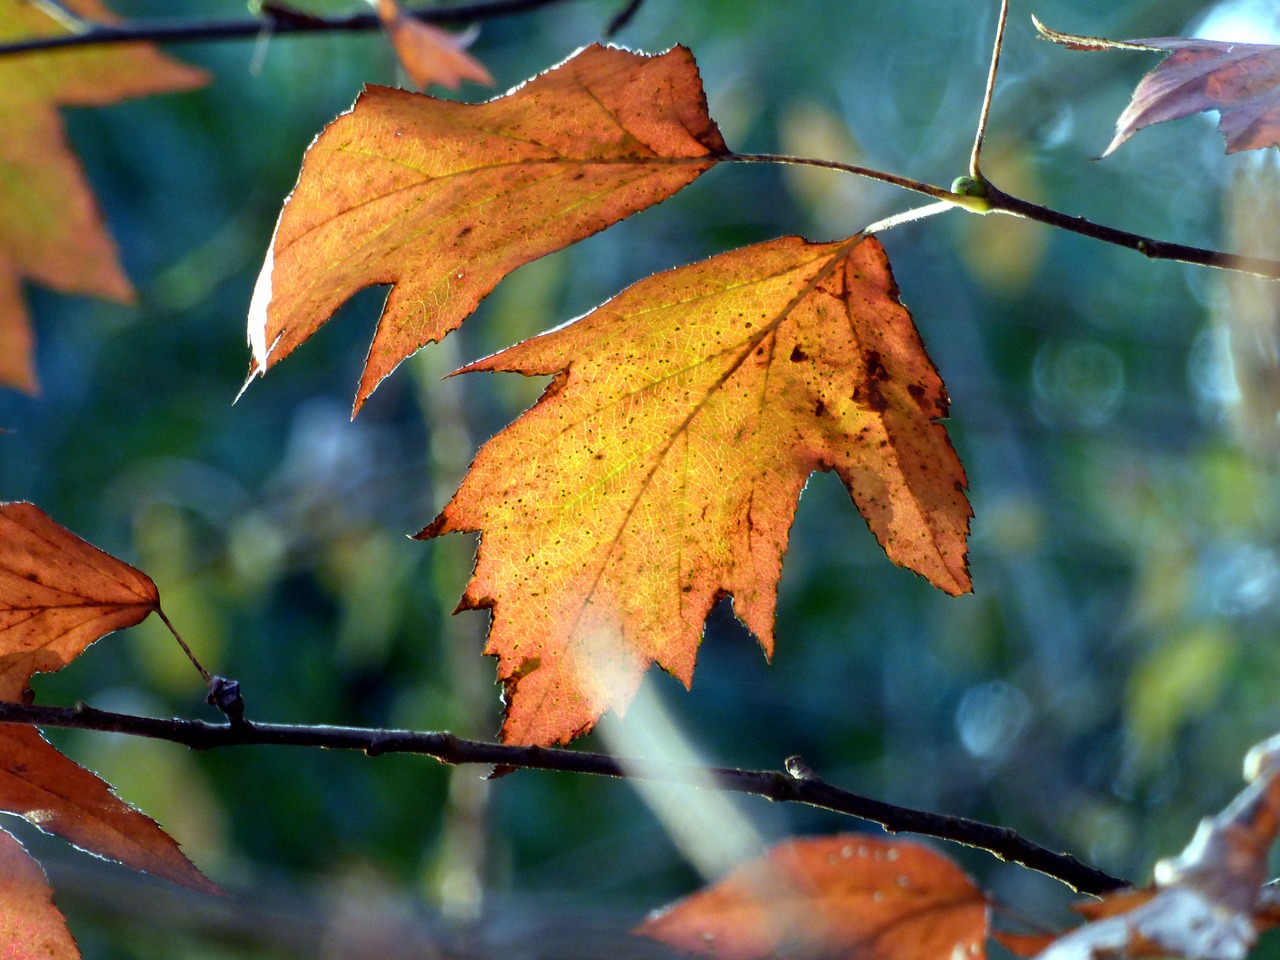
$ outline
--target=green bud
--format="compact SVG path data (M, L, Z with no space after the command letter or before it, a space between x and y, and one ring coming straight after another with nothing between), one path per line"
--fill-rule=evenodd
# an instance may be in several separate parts
M951 192L973 197L987 197L987 186L985 181L968 176L960 176L955 179L951 186Z

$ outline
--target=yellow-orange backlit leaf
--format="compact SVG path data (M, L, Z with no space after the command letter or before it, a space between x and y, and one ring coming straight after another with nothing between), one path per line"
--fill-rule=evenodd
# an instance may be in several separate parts
M0 956L8 960L78 960L81 956L61 914L53 904L51 891L42 869L27 853L19 841L6 831L0 829Z
M653 661L689 685L706 616L719 597L732 594L735 612L771 655L778 579L799 494L812 471L835 469L890 558L954 595L969 590L965 545L969 518L964 472L939 420L947 414L946 392L898 295L883 248L874 238L819 245L792 237L750 247L640 281L584 318L463 369L557 375L539 404L483 447L457 494L420 537L481 530L478 561L460 608L493 608L487 652L497 657L507 696L506 741L542 744L565 741L591 728L606 709L623 711Z
M682 952L722 960L764 960L781 956L797 960L983 960L988 920L988 899L954 863L922 846L854 835L795 840L774 846L765 857L741 866L720 882L677 903L643 923L636 932L661 941Z
M297 186L285 206L251 306L249 328L257 375L308 339L352 294L375 284L392 284L357 393L356 410L402 359L457 327L499 281L518 266L571 244L677 192L714 164L727 148L708 114L694 59L683 47L652 57L594 45L506 95L482 104L463 104L381 87L367 88L350 111L330 124L308 150Z
M101 106L129 98L196 87L207 82L207 74L167 58L146 43L30 53L0 58L0 233L0 384L34 393L38 384L32 364L29 322L21 296L21 281L30 279L64 292L128 301L134 296L82 171L67 143L58 107L65 106ZM67 28L52 17L42 5L24 0L0 0L0 42L67 33ZM64 0L66 8L91 21L110 21L111 16L98 0Z
M456 90L464 79L492 87L493 78L481 63L465 52L466 38L455 35L435 26L405 15L395 0L378 0L377 11L381 22L406 73L417 87L424 88L434 83Z
M106 633L136 624L159 606L155 585L145 574L84 542L29 503L0 503L0 700L19 701L25 697L33 673L59 670ZM57 751L32 727L0 724L0 810L23 816L41 829L64 838L88 851L197 889L215 889L184 856L176 843L151 820L114 796L107 784Z

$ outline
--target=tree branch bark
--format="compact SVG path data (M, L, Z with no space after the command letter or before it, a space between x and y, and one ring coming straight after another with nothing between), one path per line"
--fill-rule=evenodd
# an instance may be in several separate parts
M253 38L263 35L280 36L329 32L359 32L381 28L378 16L374 12L325 17L287 12L285 8L264 4L261 15L218 20L138 21L118 25L94 24L82 32L34 38L0 45L0 57L63 48L136 42L190 42ZM515 15L560 3L566 0L482 0L456 6L423 8L407 11L416 19L437 24L463 24Z
M1049 850L1008 829L973 820L902 807L840 789L813 774L800 758L789 758L785 771L697 768L654 760L621 761L611 755L556 748L511 745L464 739L446 732L428 732L337 726L252 723L215 724L197 720L151 718L99 710L81 703L71 708L0 702L0 722L118 733L168 741L203 750L249 745L268 745L359 750L370 756L391 753L421 754L447 764L488 764L503 772L522 768L677 783L704 783L709 779L722 791L759 796L775 801L800 803L877 823L890 833L911 832L986 850L999 858L1054 877L1080 893L1101 894L1130 884L1070 855Z

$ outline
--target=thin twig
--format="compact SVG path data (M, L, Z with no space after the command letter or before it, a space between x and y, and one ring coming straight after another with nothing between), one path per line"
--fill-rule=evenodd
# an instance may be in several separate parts
M1235 271L1273 280L1280 279L1280 261L1221 252L1152 238L1088 221L1082 217L1074 217L1002 192L988 182L986 198L992 211L1032 220L1097 240L1136 251L1153 260L1168 260Z
M481 764L507 768L545 770L676 783L714 783L719 790L805 804L875 822L891 833L910 832L952 841L987 851L1000 858L1046 874L1082 893L1099 894L1125 886L1127 882L1065 854L1056 853L1025 838L1013 830L966 819L897 806L837 788L814 775L802 762L788 761L788 772L693 767L654 760L620 760L610 755L564 749L500 744L463 739L446 732L426 732L350 727L256 723L214 724L195 720L150 718L99 710L82 704L68 708L0 702L0 722L120 733L178 743L199 750L248 745L274 745L362 751L371 756L392 753L424 754L446 764Z
M980 157L989 117L1008 13L1009 0L1001 0L996 33L978 124L969 164L970 177L979 184L983 182L980 166Z
M773 163L808 166L841 171L893 185L965 208L976 213L1000 213L1036 221L1070 232L1141 253L1149 259L1175 261L1251 274L1266 279L1280 279L1280 260L1246 256L1161 240L1092 222L1082 217L1074 217L1003 192L984 179L981 192L959 193L945 188L871 168L829 160L768 154L729 154L715 159L719 162Z
M644 0L629 0L625 7L612 18L605 30L605 38L611 38L628 25L638 11Z
M268 30L274 37L322 32L354 32L380 29L380 22L375 12L326 17L272 16L268 7L265 16L215 20L137 21L120 25L96 24L83 32L34 38L0 45L0 57L43 50L144 41L157 42L197 42L257 37ZM566 0L483 0L479 2L447 7L432 7L408 11L415 19L438 24L458 24L506 17L559 3Z

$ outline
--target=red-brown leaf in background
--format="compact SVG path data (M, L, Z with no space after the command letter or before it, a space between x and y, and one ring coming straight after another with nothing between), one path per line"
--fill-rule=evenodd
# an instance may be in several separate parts
M1159 957L1176 956L1194 960L1242 960L1256 943L1259 932L1275 924L1275 889L1265 882L1269 867L1269 854L1280 831L1280 739L1280 734L1255 746L1244 760L1247 786L1221 813L1201 821L1193 838L1179 855L1157 861L1152 888L1121 890L1081 910L1091 921L1055 940L1039 954L1039 960L1093 960L1105 956Z
M1058 934L1038 933L1017 933L1001 930L990 930L990 937L1016 956L1028 958L1036 956L1058 939Z
M636 931L685 953L724 960L764 960L783 956L792 960L983 960L988 922L988 900L966 875L948 859L918 844L853 835L794 840L774 846L765 857L739 867L723 880L675 904L645 921Z
M353 294L375 284L393 284L367 359L355 403L357 411L378 384L406 357L456 328L503 277L521 265L591 235L679 191L728 151L708 111L692 54L680 46L656 57L593 45L508 94L483 104L457 103L380 87L368 87L349 112L328 125L307 152L297 185L285 205L250 307L249 338L254 351L251 375L259 375L305 341Z
M377 11L381 22L407 75L418 88L425 88L434 83L456 90L464 79L492 87L494 81L485 66L464 51L469 39L464 35L456 35L406 15L395 0L378 0Z
M835 470L889 557L953 596L971 589L966 558L969 509L963 469L939 420L947 416L947 393L898 294L887 256L877 238L859 236L824 245L786 236L643 279L585 317L463 368L557 376L537 405L483 447L456 495L419 537L481 530L479 557L459 609L492 608L487 654L496 655L508 705L502 736L509 742L546 745L584 734L606 710L624 711L653 662L689 686L707 614L721 597L732 594L735 613L772 656L777 586L798 497L814 470Z
M28 683L34 673L59 670L106 633L136 624L160 606L155 584L143 573L101 551L64 529L31 503L0 503L0 700L19 701L28 698ZM200 890L217 890L182 854L177 844L150 819L116 797L107 784L57 751L32 727L0 724L0 810L22 816L41 829L94 853Z
M0 829L0 956L7 960L78 960L81 956L61 914L52 902L52 894L42 869L27 853L19 841L6 831Z
M34 393L39 385L32 365L30 324L20 288L25 278L65 292L98 296L124 302L132 301L133 293L79 164L66 142L59 106L100 106L133 97L193 88L207 83L207 74L163 56L147 43L28 53L0 58L0 384ZM0 0L0 42L67 33L68 28L53 18L44 5L23 0ZM99 0L62 0L66 8L90 21L108 22L113 18Z
M1166 51L1171 54L1141 80L1128 105L1117 121L1116 134L1102 156L1110 154L1138 130L1151 125L1209 110L1220 111L1219 129L1225 137L1227 153L1280 145L1280 46L1180 38L1153 38L1119 41L1071 35L1052 30L1035 21L1043 37L1076 50L1108 49Z

